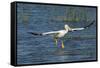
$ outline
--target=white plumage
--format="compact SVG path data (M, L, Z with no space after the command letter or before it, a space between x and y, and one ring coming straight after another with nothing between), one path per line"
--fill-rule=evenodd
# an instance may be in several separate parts
M42 33L43 37L44 35L57 34L56 37L60 38L65 36L68 32L69 31L74 31L79 30L83 30L85 28L70 28L67 24L63 27L66 28L64 30L54 31L46 32Z

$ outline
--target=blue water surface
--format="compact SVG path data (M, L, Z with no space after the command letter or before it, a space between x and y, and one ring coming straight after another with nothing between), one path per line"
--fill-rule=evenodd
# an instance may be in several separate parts
M65 36L64 41L65 48L64 49L56 47L55 42L54 43L53 37L49 36L35 36L29 33L30 32L36 32L38 33L51 31L60 30L64 29L64 25L67 24L71 27L82 27L88 25L92 20L96 20L96 8L86 7L74 7L76 12L77 12L76 15L80 15L78 14L83 11L80 10L83 10L87 12L86 14L89 21L90 22L83 21L85 20L77 22L73 21L74 22L67 21L63 21L63 17L67 17L68 16L67 14L71 6L64 6L44 5L30 4L26 4L18 3L17 6L17 63L20 64L33 64L48 63L65 62L79 61L96 60L96 22L90 27L89 28L82 31L78 31L70 32Z

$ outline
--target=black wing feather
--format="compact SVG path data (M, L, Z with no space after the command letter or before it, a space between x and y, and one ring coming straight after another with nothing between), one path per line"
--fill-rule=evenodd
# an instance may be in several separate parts
M85 28L87 28L91 26L91 24L92 26L95 21L94 19L90 24L84 27Z
M27 32L33 35L37 35L42 36L42 33L38 33L32 32Z

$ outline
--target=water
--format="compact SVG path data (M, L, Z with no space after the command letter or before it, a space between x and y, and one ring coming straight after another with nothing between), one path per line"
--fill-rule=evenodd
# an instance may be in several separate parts
M17 4L17 63L20 64L34 64L47 63L64 62L80 61L95 60L96 60L96 26L96 22L89 28L82 31L70 32L64 37L64 42L65 48L63 49L57 47L54 42L53 37L49 36L42 36L44 37L39 36L35 36L30 34L29 32L40 32L38 33L44 32L57 30L61 30L63 29L65 24L67 24L72 27L80 27L84 26L88 24L88 22L63 22L65 21L54 19L56 20L51 20L54 18L52 17L61 16L66 16L66 12L67 12L69 7L59 6L49 6L30 4L23 4L19 3L21 4ZM86 11L88 11L88 19L91 20L96 20L96 9L94 8L86 8ZM77 7L76 6L77 11L81 11L79 9L81 8ZM80 9L84 9L84 6L83 8Z

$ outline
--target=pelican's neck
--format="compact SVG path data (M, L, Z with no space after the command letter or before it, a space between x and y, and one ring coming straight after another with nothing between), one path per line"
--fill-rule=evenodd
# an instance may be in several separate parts
M68 27L63 29L65 29L65 31L69 31L70 28Z
M65 33L66 33L70 30L67 29L65 29Z

